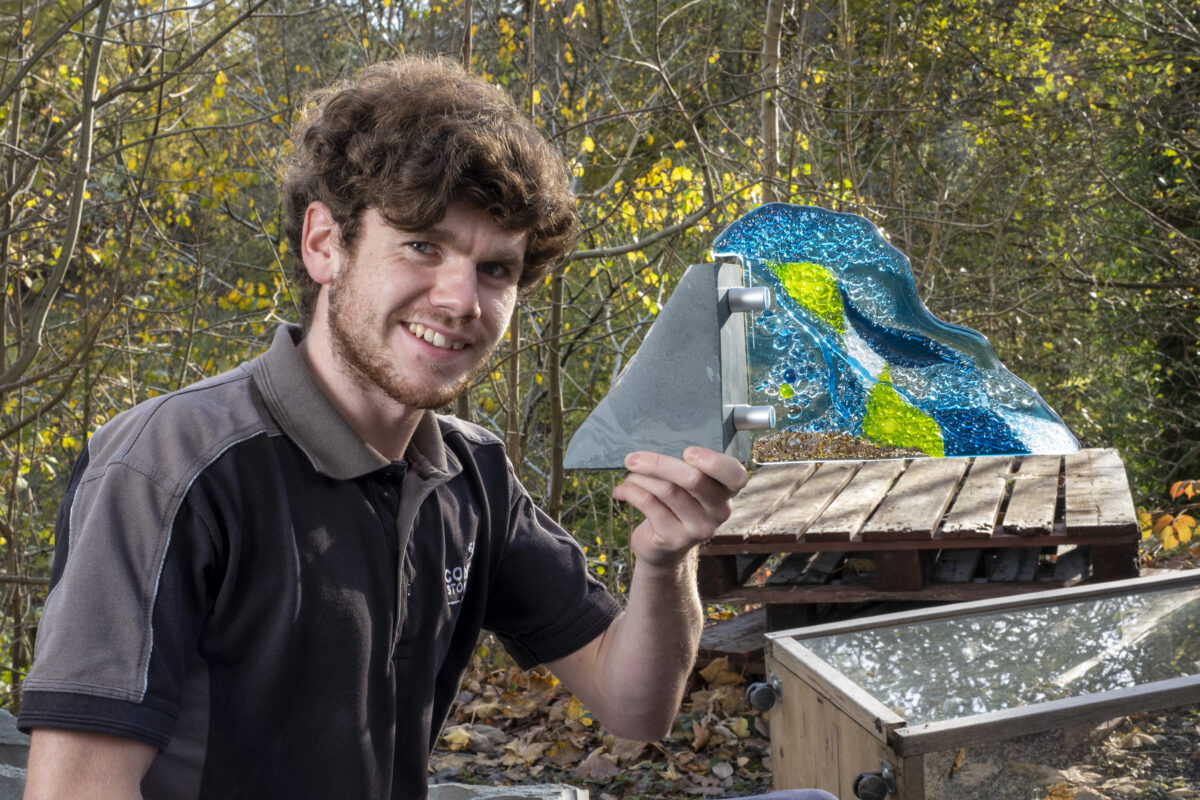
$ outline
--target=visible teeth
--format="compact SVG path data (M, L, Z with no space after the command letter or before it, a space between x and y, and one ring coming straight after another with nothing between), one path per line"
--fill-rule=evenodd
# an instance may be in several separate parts
M461 350L464 348L464 344L460 342L451 342L443 335L418 323L412 323L407 327L414 335L422 339L433 346L444 349Z

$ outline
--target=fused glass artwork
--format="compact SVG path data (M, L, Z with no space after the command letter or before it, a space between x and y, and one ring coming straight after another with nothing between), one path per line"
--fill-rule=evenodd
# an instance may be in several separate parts
M866 218L812 207L772 203L755 209L730 225L713 243L714 257L739 259L747 286L768 286L772 297L770 306L747 319L749 403L775 407L775 428L755 433L752 456L758 462L879 458L1075 453L1079 443L1055 413L1030 386L1004 368L986 338L976 331L936 319L918 297L909 261Z

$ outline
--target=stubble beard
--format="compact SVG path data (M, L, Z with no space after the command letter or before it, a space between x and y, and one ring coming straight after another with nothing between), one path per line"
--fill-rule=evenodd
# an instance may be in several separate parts
M448 385L437 385L422 389L409 385L389 361L383 348L376 348L363 344L365 337L355 332L353 324L353 311L348 308L351 298L335 283L329 286L328 326L333 353L350 379L367 391L378 390L395 402L408 407L423 409L437 409L447 405L462 392L486 365L486 358ZM373 321L367 321L363 328L369 330Z

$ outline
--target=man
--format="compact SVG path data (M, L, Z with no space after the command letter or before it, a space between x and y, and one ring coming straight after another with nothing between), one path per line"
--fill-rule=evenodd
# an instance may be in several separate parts
M747 481L741 464L709 449L691 448L679 459L643 452L628 457L628 477L613 493L646 515L632 542L637 558L625 611L589 576L579 546L535 508L511 472L499 440L477 427L432 413L466 386L500 342L516 303L572 245L578 225L562 162L505 95L447 62L406 59L369 68L360 80L322 92L299 130L284 187L303 327L282 327L268 352L236 370L135 407L95 432L76 468L59 518L55 566L19 724L32 733L27 798L423 798L427 757L482 628L494 630L522 666L546 663L617 735L654 740L670 730L702 625L691 552L727 516L730 499Z

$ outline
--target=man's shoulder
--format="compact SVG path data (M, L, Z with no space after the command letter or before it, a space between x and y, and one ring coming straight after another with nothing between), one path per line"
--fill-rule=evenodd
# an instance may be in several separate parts
M271 430L270 419L264 412L250 372L242 365L229 371L146 401L116 415L93 434L89 442L89 471L103 470L114 463L121 463L161 481L185 480L235 443Z
M464 440L467 445L476 448L497 448L502 452L505 444L496 434L483 427L454 416L437 414L436 418L444 441L448 443L455 438Z

